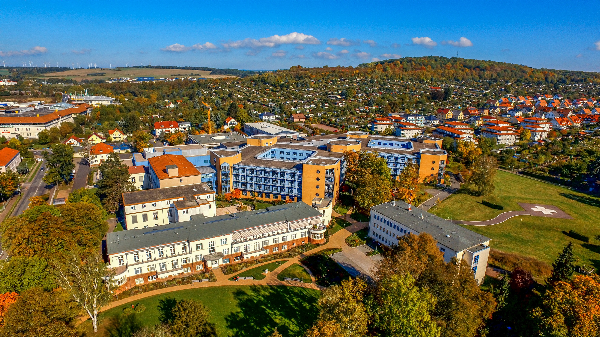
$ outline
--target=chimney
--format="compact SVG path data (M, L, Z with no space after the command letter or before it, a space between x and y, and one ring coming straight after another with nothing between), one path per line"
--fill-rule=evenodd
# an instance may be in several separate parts
M179 176L178 169L177 165L169 165L167 166L166 167L167 172L169 176L170 177L174 177Z
M411 209L411 205L409 203L408 211L409 211L413 210Z

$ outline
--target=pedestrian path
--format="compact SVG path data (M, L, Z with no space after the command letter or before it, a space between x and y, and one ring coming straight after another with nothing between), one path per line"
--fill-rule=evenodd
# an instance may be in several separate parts
M359 222L349 217L346 219L352 224L347 227L340 230L330 237L328 242L302 254L295 257L278 259L254 265L248 268L254 268L274 262L275 261L286 260L288 261L267 274L265 278L261 280L244 280L232 281L228 279L246 270L244 270L228 275L223 274L222 270L218 268L212 270L216 278L216 282L197 282L190 284L182 285L159 289L135 295L119 300L114 301L103 307L100 311L105 311L120 306L124 304L141 300L141 299L167 293L190 289L226 286L253 285L254 286L290 286L321 290L324 288L316 284L314 277L299 261L307 256L314 254L323 250L333 248L352 249L345 244L345 239L353 233L368 226L368 222ZM277 278L279 273L295 263L297 263L304 267L310 274L313 282L309 283L282 281Z

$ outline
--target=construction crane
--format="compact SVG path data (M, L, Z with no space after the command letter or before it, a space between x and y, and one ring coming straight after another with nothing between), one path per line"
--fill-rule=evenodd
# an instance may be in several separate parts
M207 121L208 125L208 134L212 134L211 116L211 112L212 110L211 106L203 101L202 100L202 104L206 106L208 109L208 117Z

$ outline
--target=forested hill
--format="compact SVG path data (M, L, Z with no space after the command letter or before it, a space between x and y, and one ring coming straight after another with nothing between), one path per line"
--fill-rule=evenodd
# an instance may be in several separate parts
M379 72L395 74L409 78L443 80L490 80L539 84L546 83L550 84L559 83L563 84L580 83L600 83L600 73L576 71L545 69L537 69L521 65L500 62L458 58L457 57L449 58L437 56L411 57L361 64L358 68L374 69Z

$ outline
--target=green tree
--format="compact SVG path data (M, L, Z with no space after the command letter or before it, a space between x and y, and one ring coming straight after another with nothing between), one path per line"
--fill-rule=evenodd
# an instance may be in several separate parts
M161 323L168 325L173 335L177 337L209 337L216 336L215 324L208 322L209 315L208 310L199 302L192 300L183 299L178 301L172 299L170 304L161 308ZM162 312L165 310L169 312ZM173 300L175 304L173 305Z
M21 293L26 290L37 287L41 288L47 291L54 289L56 285L51 269L48 264L46 259L35 257L23 257L15 256L8 260L0 261L0 293L11 292Z
M144 148L146 148L150 147L150 146L149 142L152 137L150 134L141 130L138 130L133 132L131 139L132 142L134 147L137 152L142 152Z
M82 254L72 253L66 255L64 259L55 261L55 269L57 282L86 313L91 319L94 332L98 331L98 315L101 307L109 303L112 298L111 288L110 284L112 277L111 271L109 270L99 254Z
M72 172L75 167L73 160L73 150L70 145L62 144L52 144L51 149L52 153L44 152L44 157L47 162L47 172L43 179L48 184L55 185L61 183L67 183L70 179Z
M411 162L407 165L406 165L400 174L398 180L394 182L396 193L399 199L407 203L412 204L416 199L420 190L419 171L419 165L415 163Z
M495 157L482 155L476 160L470 177L468 181L468 189L474 194L480 196L486 196L492 194L495 188L494 182L497 168L497 165Z
M378 282L373 308L374 316L374 325L380 331L380 335L394 337L398 337L402 336L411 337L415 336L426 337L432 336L436 337L440 336L440 329L436 324L430 314L434 309L436 302L435 297L426 290L420 288L415 285L415 281L409 273L402 275L393 275Z
M385 159L379 156L375 153L363 151L359 152L348 151L343 154L347 165L345 184L350 188L356 205L363 210L368 210L373 206L391 200L392 195L391 191L392 185L390 170Z
M125 164L121 162L117 154L111 153L106 160L100 165L99 170L101 174L101 179L97 182L98 190L98 194L105 208L108 212L115 213L119 208L122 203L122 193L133 191L135 188L130 178L128 168Z
M173 336L167 326L159 324L151 327L144 327L142 328L137 332L133 334L133 337L169 337Z
M94 188L90 189L85 188L81 188L70 193L67 199L67 203L73 203L84 202L96 205L98 208L103 209L102 203L98 195L98 189Z
M42 145L46 145L46 144L50 143L50 136L48 131L47 130L43 130L38 133L38 143Z
M521 141L529 141L531 138L531 132L530 130L521 128L521 130L520 137Z
M367 307L364 302L367 289L367 284L363 281L359 279L344 280L340 285L332 286L326 289L319 300L320 312L317 322L313 328L312 335L316 336L328 334L324 331L334 331L340 335L338 336L353 337L365 336L370 319Z
M0 200L4 201L8 199L16 192L20 185L19 175L11 170L6 170L8 171L0 173Z
M548 280L548 283L555 283L561 281L567 282L571 279L573 275L575 270L575 266L574 264L576 260L573 253L573 246L570 241L553 263L553 270L551 275Z
M5 337L75 337L80 336L75 327L75 321L77 317L77 310L75 310L73 304L68 301L66 294L62 291L57 291L47 292L39 288L32 288L22 293L18 300L10 306L4 318L5 325L0 330L0 336Z

